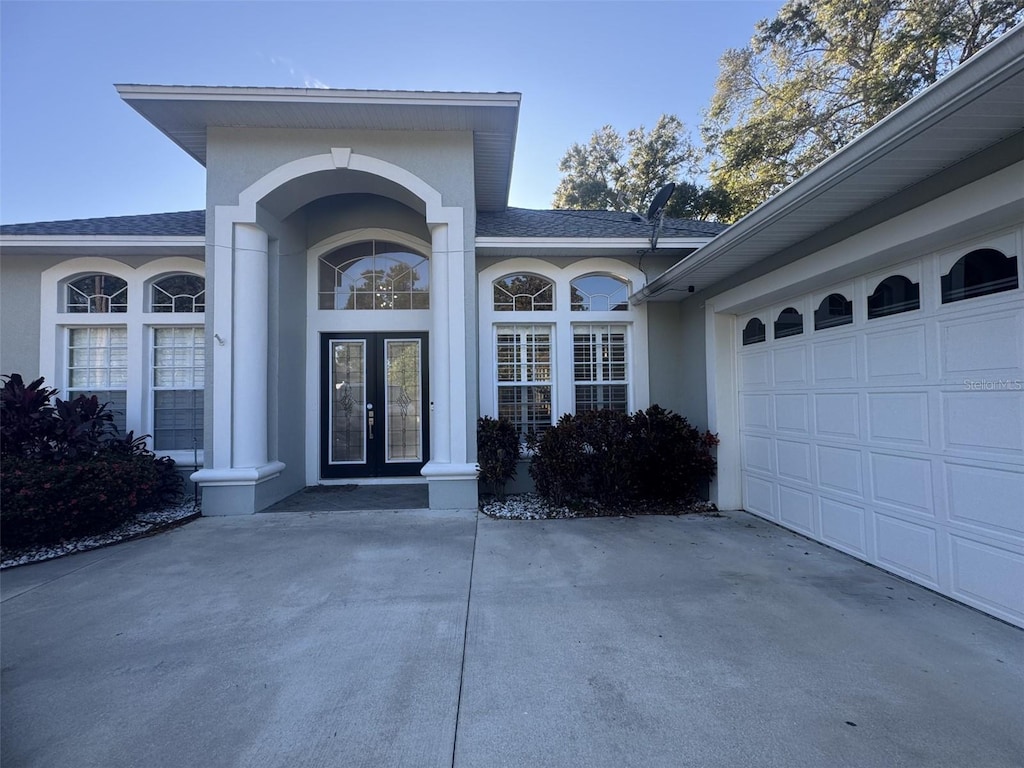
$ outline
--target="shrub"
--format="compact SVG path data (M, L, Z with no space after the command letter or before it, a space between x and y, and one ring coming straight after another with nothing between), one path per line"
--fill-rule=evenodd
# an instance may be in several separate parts
M485 416L478 419L477 430L477 444L479 479L485 483L497 497L503 498L506 484L516 476L520 449L518 431L512 423L504 418L495 419Z
M69 402L56 397L57 389L42 386L45 379L39 378L26 385L20 374L13 373L8 376L0 393L0 453L4 456L30 456L55 459L93 455L118 438L118 431L105 404L101 404L96 396L88 397L81 395Z
M679 415L655 405L631 415L604 410L563 416L557 424L531 443L533 454L529 470L540 496L557 505L578 505L590 499L608 507L628 502L672 503L692 501L715 474L716 463L711 451L719 440L712 433L699 431Z
M528 440L528 447L532 453L528 471L535 484L537 493L555 505L561 506L574 504L587 495L589 490L586 468L589 462L576 419L567 413L561 417L556 425L537 435L531 435Z
M55 410L50 401L58 390L42 386L45 379L39 378L26 385L20 374L14 373L7 377L0 392L0 456L23 455L49 455L55 436L56 423Z
M160 473L152 459L139 455L119 455L109 451L91 457L50 461L29 457L10 457L4 461L3 482L3 508L0 517L0 534L5 549L20 549L24 547L49 544L66 539L105 532L131 519L139 512L154 506L159 501Z
M107 531L134 517L138 513L180 498L183 482L171 458L158 458L146 448L145 437L119 436L111 414L97 398L81 396L67 402L56 397L56 390L44 386L41 378L26 385L19 374L9 375L0 393L0 452L3 456L3 472L0 476L0 536L5 549L18 549Z
M684 417L653 404L647 411L639 411L632 416L632 448L630 456L633 466L632 473L640 490L640 497L654 501L690 501L696 498L703 488L713 479L716 472L716 461L711 451L719 442L718 438L708 431L702 432L691 425Z

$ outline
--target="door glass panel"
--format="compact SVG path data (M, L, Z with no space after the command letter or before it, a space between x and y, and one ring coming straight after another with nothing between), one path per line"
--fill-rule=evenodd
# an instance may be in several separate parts
M385 389L387 424L386 462L421 461L422 448L421 350L419 340L385 340Z
M331 463L360 463L366 461L366 342L362 340L331 341Z

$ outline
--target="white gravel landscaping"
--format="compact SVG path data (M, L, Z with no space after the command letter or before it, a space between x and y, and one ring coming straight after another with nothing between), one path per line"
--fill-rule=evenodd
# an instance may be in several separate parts
M505 519L528 520L572 518L580 516L578 513L566 507L555 507L550 505L539 496L531 493L511 495L502 500L494 499L484 502L481 507L481 511L491 517Z
M0 569L39 562L78 552L90 550L150 534L166 528L174 527L199 516L202 512L191 497L176 505L153 511L140 514L136 519L128 522L106 533L71 540L47 546L37 547L21 551L12 555L5 553L0 561Z
M596 505L593 509L574 510L567 507L560 507L552 505L536 494L532 493L509 495L504 500L494 499L483 502L480 508L483 513L493 518L521 520L541 520L616 515L625 513L611 512ZM631 510L631 514L694 514L715 515L719 512L712 502L699 501L668 512L665 508L646 509L638 506Z

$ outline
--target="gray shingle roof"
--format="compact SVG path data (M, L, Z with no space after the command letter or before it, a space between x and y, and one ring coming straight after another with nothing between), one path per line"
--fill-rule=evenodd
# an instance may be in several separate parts
M25 235L54 236L203 236L205 232L205 210L179 212L56 221L0 225L0 235L9 236Z
M617 237L648 238L651 233L651 226L645 223L631 221L631 213L602 210L535 210L516 208L509 208L499 212L478 212L476 234L480 237L555 237L578 238L582 237L611 238ZM665 218L659 237L712 237L726 228L723 224L691 220Z
M649 224L631 221L630 213L612 211L538 210L510 208L500 212L477 212L477 236L486 237L578 238L584 237L601 238L648 238L651 232ZM205 210L181 212L3 225L0 229L0 235L75 236L202 236L205 232ZM682 219L664 219L660 237L712 237L726 228L724 224Z

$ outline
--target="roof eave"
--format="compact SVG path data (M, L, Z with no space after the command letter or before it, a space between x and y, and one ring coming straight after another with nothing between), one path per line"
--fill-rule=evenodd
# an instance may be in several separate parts
M476 237L475 244L478 249L500 248L505 249L535 249L548 247L555 248L594 249L633 248L651 251L650 240L644 237ZM658 250L690 249L697 248L708 243L712 236L705 237L671 238L661 237L658 242Z
M15 252L26 249L41 250L47 249L60 250L83 248L131 249L175 248L186 249L205 248L206 243L204 235L177 236L103 235L0 235L0 247L7 252Z
M411 108L422 117L420 130L456 130L449 125L438 126L429 116L447 113L460 130L470 130L474 136L474 160L477 170L478 204L481 210L499 210L507 206L510 189L521 94L516 92L439 92L203 86L174 86L119 84L114 87L125 102L191 157L205 167L207 134L211 127L245 127L303 128L308 125L300 119L281 122L281 106L292 104L297 109L304 105L334 114L333 109L338 108L337 116L322 127L359 128L344 116L346 105L358 111L370 110L374 116L374 130L418 130L406 120L390 117L391 108ZM497 136L500 158L490 169L481 160L481 152L494 154L496 149L481 137ZM262 113L248 111L249 120L241 126L231 119L245 104L267 108ZM189 115L178 123L169 117ZM216 104L225 105L218 116ZM502 117L495 117L496 108ZM456 120L461 113L463 122Z

